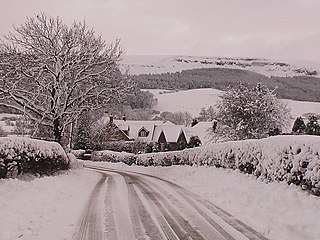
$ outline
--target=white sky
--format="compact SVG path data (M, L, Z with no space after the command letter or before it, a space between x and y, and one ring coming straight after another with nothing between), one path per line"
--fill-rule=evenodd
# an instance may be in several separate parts
M65 22L70 23L75 19L81 20L85 18L87 22L91 26L109 42L121 37L123 47L128 55L186 55L209 56L253 57L262 57L280 59L294 59L320 61L320 0L62 0L0 0L0 33L4 34L11 30L13 24L18 25L22 24L27 16L31 16L40 12L46 12L53 16L59 15Z

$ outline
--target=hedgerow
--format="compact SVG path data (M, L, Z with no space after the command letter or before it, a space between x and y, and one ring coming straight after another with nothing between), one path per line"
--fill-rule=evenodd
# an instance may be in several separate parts
M14 177L18 174L30 174L49 175L54 173L60 170L64 170L68 169L70 163L66 154L62 147L58 143L54 142L48 142L46 141L20 137L0 137L0 178Z
M282 181L300 186L311 193L316 195L320 195L320 137L314 136L275 136L264 139L254 140L236 141L212 144L212 145L179 151L153 153L136 155L125 153L118 153L107 151L94 152L92 156L92 161L123 162L129 164L135 164L143 166L159 166L182 165L202 165L237 170L246 174L251 174L267 182Z

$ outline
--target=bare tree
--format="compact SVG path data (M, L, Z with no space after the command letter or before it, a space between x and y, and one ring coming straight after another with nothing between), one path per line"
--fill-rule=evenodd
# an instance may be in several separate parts
M172 121L176 124L178 124L188 126L191 124L192 120L193 119L191 114L190 113L185 111L184 112L178 111L180 112L175 112L173 113L173 117Z
M32 17L28 17L25 23L19 27L14 27L14 31L5 36L0 45L0 105L12 108L24 113L38 125L49 127L55 140L60 143L67 126L74 121L85 109L97 109L112 101L119 102L123 100L131 88L132 82L126 75L122 75L116 63L121 59L123 52L119 45L119 39L109 45L99 36L95 36L94 30L88 27L85 22L75 22L70 26L63 23L59 17L54 18L43 13Z

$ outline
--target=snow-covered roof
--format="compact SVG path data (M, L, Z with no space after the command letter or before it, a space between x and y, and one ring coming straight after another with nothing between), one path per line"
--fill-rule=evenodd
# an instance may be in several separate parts
M182 125L176 125L169 121L146 121L128 120L124 120L114 119L112 123L116 124L118 128L126 133L130 139L136 139L147 142L157 142L160 136L161 132L163 132L165 136L167 142L177 142L177 141L182 131L185 135L187 142L193 136L198 136L200 139L203 145L209 143L211 139L210 135L208 131L212 126L212 122L200 122L192 127L186 127ZM106 125L110 121L109 117L105 116L98 121L101 123L105 123ZM145 137L139 137L139 132L143 129L150 133Z
M193 136L197 136L200 138L202 145L206 145L206 144L210 143L211 137L210 132L209 134L209 129L212 128L213 123L211 122L200 122L195 125L196 126L190 127L185 127L186 136L188 142L192 135Z
M130 139L138 139L149 142L154 140L153 139L154 133L156 128L158 127L167 126L175 126L172 122L168 121L143 121L125 120L127 121L121 120L113 120L113 121L122 131L126 131L129 133L127 133ZM140 137L138 136L139 132L142 128L149 132L148 136L146 137Z
M159 126L155 126L155 128L152 140L157 142L160 136L161 132L163 132L165 136L167 142L177 142L178 139L180 134L184 127L183 125L157 125Z

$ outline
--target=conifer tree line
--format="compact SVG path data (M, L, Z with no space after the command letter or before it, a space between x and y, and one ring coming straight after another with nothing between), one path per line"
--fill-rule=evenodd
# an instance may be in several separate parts
M212 88L224 91L228 86L235 86L240 82L243 84L255 85L260 82L265 84L268 88L272 89L276 88L275 92L278 98L306 101L320 102L320 95L318 89L320 89L320 85L319 78L315 77L306 77L302 76L288 77L269 77L249 71L237 69L215 68L205 68L201 69L190 69L179 72L172 73L150 74L143 74L132 76L136 81L139 87L143 89L166 89L183 90L203 88Z
M299 117L297 117L292 128L292 133L300 135L304 134L309 135L316 135L320 136L320 120L318 116L312 114L308 117L307 122L306 124L304 120L301 116Z

